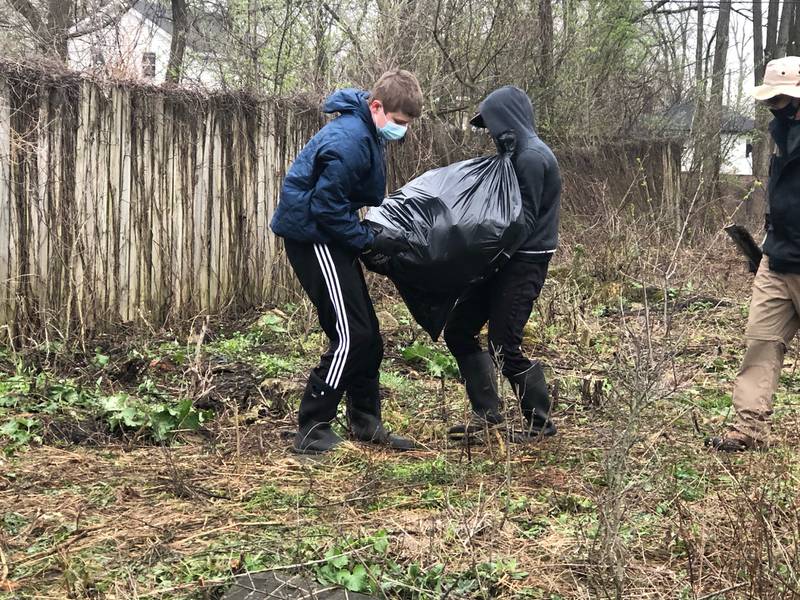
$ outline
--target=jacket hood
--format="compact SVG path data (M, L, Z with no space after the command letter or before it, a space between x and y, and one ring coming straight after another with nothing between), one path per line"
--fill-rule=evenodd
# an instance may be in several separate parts
M535 134L534 110L530 99L524 91L514 86L504 86L494 91L483 100L479 107L479 115L480 119L496 141L501 134L510 131L514 133L517 139L522 139L528 135Z
M368 92L357 89L349 88L338 90L330 95L323 104L323 112L328 113L339 113L343 114L350 113L358 115L366 122L374 127L374 123L369 108L367 100L369 96Z

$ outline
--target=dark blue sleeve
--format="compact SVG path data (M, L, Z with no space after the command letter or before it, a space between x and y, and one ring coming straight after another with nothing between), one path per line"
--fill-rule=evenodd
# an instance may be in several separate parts
M350 195L359 178L359 161L363 153L362 149L340 145L334 149L333 144L325 144L317 154L320 170L320 174L311 197L310 210L317 224L332 240L359 252L372 243L373 235L370 229L361 224L358 214L351 206Z

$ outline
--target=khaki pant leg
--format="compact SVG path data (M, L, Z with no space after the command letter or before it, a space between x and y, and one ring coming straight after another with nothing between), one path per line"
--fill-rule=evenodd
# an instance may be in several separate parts
M732 428L759 441L767 441L773 409L773 398L778 382L786 349L800 326L796 300L800 301L800 277L775 273L770 271L765 257L753 283L753 292L746 332L747 348L742 365L734 386L733 399L736 415Z

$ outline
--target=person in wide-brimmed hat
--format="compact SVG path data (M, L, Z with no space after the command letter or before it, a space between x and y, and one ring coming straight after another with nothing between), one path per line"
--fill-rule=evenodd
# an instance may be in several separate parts
M754 97L768 107L775 116L769 127L775 143L775 152L771 158L768 187L768 207L766 217L766 237L763 247L764 255L755 278L746 333L747 349L733 389L733 403L736 413L730 428L724 435L707 439L708 446L719 451L732 452L764 447L768 444L774 395L778 382L786 348L800 327L800 160L800 57L792 56L771 61L767 66L763 84L754 90Z

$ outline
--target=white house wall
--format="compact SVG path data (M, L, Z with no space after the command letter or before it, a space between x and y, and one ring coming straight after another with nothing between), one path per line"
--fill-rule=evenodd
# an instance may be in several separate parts
M747 153L748 137L743 135L728 135L723 137L723 150L725 153L725 158L721 166L721 171L723 174L736 175L753 175L752 155L748 157Z
M71 40L68 47L70 65L74 70L87 71L99 69L116 76L137 79L144 79L143 60L145 53L155 53L155 76L146 79L156 84L164 83L170 54L171 36L152 21L148 20L137 9L131 9L114 25L102 30ZM187 80L211 88L218 87L218 79L206 65L207 61L193 55L191 49L187 49L185 56L184 74ZM95 65L95 57L98 52L102 54L104 65Z
M105 66L105 70L116 75L134 78L143 78L143 58L145 53L154 53L156 58L155 78L150 79L155 83L162 83L165 78L171 43L170 36L154 23L146 19L136 9L131 9L120 19L118 23L107 28L70 41L68 50L70 65L77 70L90 70L97 67L95 60L96 53L101 51Z
M747 145L749 142L749 136L745 134L723 134L721 141L721 150L723 159L720 169L721 173L729 175L748 176L753 175L752 156L747 157ZM682 172L686 173L690 171L692 167L693 153L693 148L687 145L683 150L681 158Z

